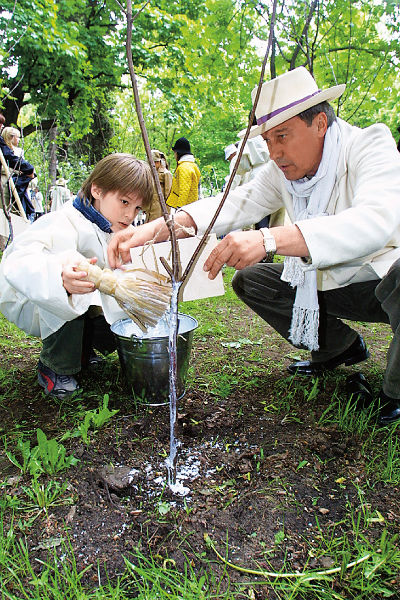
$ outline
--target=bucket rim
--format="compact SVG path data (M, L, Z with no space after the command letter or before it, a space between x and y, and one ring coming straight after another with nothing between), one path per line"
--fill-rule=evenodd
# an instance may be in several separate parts
M110 326L112 333L120 338L131 341L133 339L144 340L162 340L168 338L168 335L160 336L156 336L149 338L142 338L133 334L129 335L129 336L118 333L114 330L114 327L121 323L129 321L130 322L133 320L128 317L119 319L113 322ZM193 321L193 327L181 333L180 334L178 329L178 335L184 335L193 331L198 328L198 322L196 318L192 316L185 313L178 312L178 317L186 317Z

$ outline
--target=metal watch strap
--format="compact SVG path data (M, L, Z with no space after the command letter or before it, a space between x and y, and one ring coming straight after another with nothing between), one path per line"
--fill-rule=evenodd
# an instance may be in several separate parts
M272 263L276 252L276 242L274 237L270 232L269 228L261 228L260 230L262 234L264 247L266 252L266 256L263 260L263 262Z

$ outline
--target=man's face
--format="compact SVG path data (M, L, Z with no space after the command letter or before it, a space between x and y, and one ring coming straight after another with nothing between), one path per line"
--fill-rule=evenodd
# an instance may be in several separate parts
M327 117L323 112L315 116L310 127L303 120L296 116L262 134L262 136L267 143L270 157L277 165L288 180L296 180L307 176L310 177L314 175L317 170L322 157L324 138L327 127Z

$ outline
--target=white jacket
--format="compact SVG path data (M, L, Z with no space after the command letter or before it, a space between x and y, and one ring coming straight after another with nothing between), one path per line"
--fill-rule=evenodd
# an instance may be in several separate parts
M303 269L318 269L318 287L322 290L332 289L353 283L383 277L394 262L400 258L400 155L389 129L384 124L375 124L363 130L338 119L342 135L342 147L338 164L337 179L327 208L328 216L296 222L303 235L309 250L311 260ZM291 221L295 222L292 199L285 186L283 174L273 161L269 161L255 179L230 193L212 230L218 235L249 225L284 206ZM205 230L221 196L200 201L183 209L193 217L200 234Z
M253 179L259 171L269 160L269 155L267 145L261 136L258 136L247 141L233 181L231 187L232 192L238 185L243 185ZM226 185L229 180L230 176L237 161L237 155L230 161L230 174L225 179Z
M63 262L77 257L77 253L87 258L98 257L98 266L102 267L106 266L107 246L111 234L106 233L83 216L69 201L59 210L43 216L18 236L4 253L0 266L0 310L5 317L27 333L44 339L59 329L65 322L70 321L85 313L91 305L101 306L106 320L110 323L126 316L113 298L102 294L97 290L88 294L74 294L69 297L63 285L61 275Z

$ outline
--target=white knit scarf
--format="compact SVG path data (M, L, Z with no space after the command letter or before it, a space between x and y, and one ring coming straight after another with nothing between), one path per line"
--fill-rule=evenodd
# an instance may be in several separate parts
M293 199L295 220L299 221L327 215L326 210L336 180L337 166L341 144L341 136L338 124L334 121L328 129L325 135L322 159L315 175L310 179L305 178L292 181L285 179L286 186ZM285 260L281 279L297 289L292 314L292 319L289 338L294 345L306 347L310 350L319 350L318 342L319 308L317 290L317 276L316 269L304 270L301 258L288 256Z

